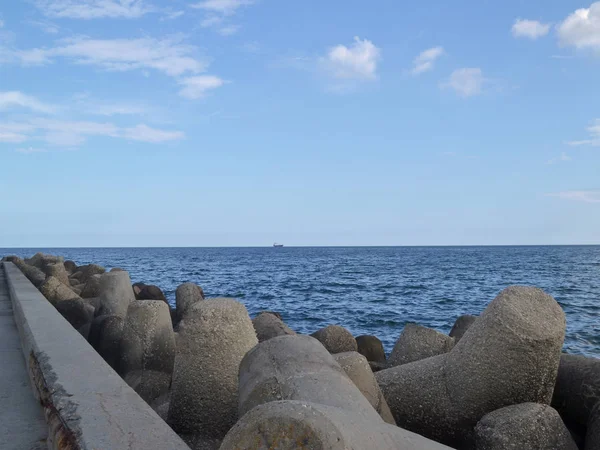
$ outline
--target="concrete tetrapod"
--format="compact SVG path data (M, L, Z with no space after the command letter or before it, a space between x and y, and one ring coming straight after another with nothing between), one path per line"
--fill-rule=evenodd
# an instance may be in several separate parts
M523 403L502 408L485 415L476 426L475 430L476 450L508 450L521 449L544 450L577 450L577 446L556 410L547 405L532 403Z
M383 345L380 339L375 336L367 335L357 336L356 340L359 353L366 357L369 362L386 363L386 357Z
M64 300L68 300L76 298L80 298L71 288L61 282L56 278L50 275L46 280L39 288L41 293L54 305L59 302Z
M128 272L123 271L117 272L110 272L102 274L100 279L99 294L99 304L95 312L95 316L106 315L116 315L122 318L126 317L128 308L131 303L136 301Z
M195 303L204 299L204 294L202 288L194 283L189 282L180 285L176 290L176 323L182 320L185 313L188 308Z
M311 334L311 336L319 340L328 351L333 354L351 351L357 351L357 344L355 339L349 331L343 327L336 325L329 325Z
M200 435L208 439L222 439L237 419L238 389L238 370L243 357L258 342L248 312L242 304L232 299L212 299L198 302L188 308L183 320L179 324L179 330L177 340L177 350L173 375L171 399L168 415L168 422L174 430L181 434Z
M121 358L120 369L124 379L148 404L169 391L173 369L175 354L175 339L168 305L163 300L146 300L133 302L129 306L123 329L121 341Z
M471 315L462 315L457 318L449 334L449 336L454 338L457 343L477 318L477 316Z
M275 315L268 312L262 312L252 320L253 325L259 342L262 342L272 338L283 335L295 335L296 333L292 330L279 318Z
M531 402L549 404L552 397L565 330L565 317L561 308L553 298L539 289L529 287L513 286L502 291L491 303L454 348L448 353L377 372L375 376L399 426L452 446L461 447L472 445L474 425L486 414L508 405Z
M258 405L279 400L302 400L341 408L354 412L372 422L381 422L382 420L377 412L327 350L315 339L309 336L297 335L287 335L273 338L259 344L246 354L239 367L239 413L240 417Z
M88 338L89 343L106 362L118 373L120 373L120 364L121 340L123 329L124 320L120 316L112 315L97 316L92 322L90 328Z
M586 444L585 450L600 449L600 420L591 421L596 417L594 413L600 409L600 359L576 355L562 354L552 402L552 406L559 412L568 426L578 426L582 431L587 427L588 433L585 440ZM598 438L591 438L592 434L597 432Z
M396 366L424 359L433 356L449 352L454 347L454 339L435 330L420 325L409 323L404 328L393 349L387 362L390 367Z
M453 450L447 447L411 432L380 421L374 422L365 421L365 417L353 411L315 403L288 400L271 402L256 407L244 416L240 420L229 432L221 445L220 450L295 450L300 449L323 450Z
M384 421L390 424L396 425L396 423L372 371L366 358L362 355L356 352L346 352L333 355L335 360L339 364L356 386L367 399L379 414Z

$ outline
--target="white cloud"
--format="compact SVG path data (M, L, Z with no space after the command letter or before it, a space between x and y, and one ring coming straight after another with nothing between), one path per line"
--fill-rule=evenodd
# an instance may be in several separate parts
M229 25L220 28L216 31L223 36L229 36L234 34L238 32L241 26L237 25Z
M517 19L513 25L512 29L512 33L514 37L523 37L535 40L548 34L550 30L551 25L542 23L538 21L522 19Z
M582 8L577 10L566 18L563 22L558 25L557 30L561 45L573 47L583 50L600 50L600 2L596 2L591 4L589 8Z
M590 135L588 139L567 142L568 145L573 146L600 146L600 119L596 119L590 126L586 128L589 134Z
M193 4L190 5L192 8L201 9L225 15L230 15L234 14L240 7L245 6L252 5L254 2L254 0L208 0Z
M8 91L6 92L0 92L0 110L5 110L17 107L29 109L35 112L46 113L52 113L58 109L54 106L46 104L38 100L34 97L30 96L18 91Z
M0 128L0 143L21 143L27 140L27 136L22 134L17 133L8 131L2 131Z
M81 145L90 137L109 137L153 143L157 143L183 139L185 136L183 132L178 131L164 130L152 128L144 124L140 124L134 127L120 127L108 122L76 121L48 119L36 117L19 122L0 122L0 142L7 142L20 143L28 141L41 141L54 146L72 147Z
M178 82L184 87L179 91L179 95L191 99L197 99L203 96L208 90L215 89L222 86L225 82L225 81L215 76L204 75L185 78Z
M443 55L444 51L443 47L439 46L424 50L420 55L415 58L411 72L413 75L417 75L426 72L430 70L434 67L435 62L439 57Z
M4 22L1 18L0 20L0 28L3 28L4 26Z
M456 70L452 73L447 81L441 84L441 88L451 88L459 95L463 97L471 97L482 93L485 82L486 81L480 68L463 68Z
M561 162L566 162L571 161L572 158L569 156L564 152L562 152L560 156L548 160L546 164L551 165Z
M600 190L572 190L549 194L546 196L556 197L565 200L577 201L581 202L590 203L600 203Z
M123 129L123 137L126 139L150 143L160 143L168 141L183 139L185 136L183 132L177 131L168 131L151 128L144 124L140 124L135 127Z
M49 49L41 48L13 52L14 57L24 64L45 64L51 62L58 57L70 58L77 64L95 65L106 70L121 71L152 69L162 72L170 76L178 76L187 72L198 73L206 69L207 64L191 56L196 49L192 46L183 44L181 36L175 36L170 38L162 39L143 38L135 39L91 39L84 37L73 38L59 41L61 45Z
M156 10L144 0L36 0L36 5L44 14L51 17L79 19L116 18L138 18L147 13Z
M60 27L52 22L40 20L28 20L27 23L40 29L46 33L51 34L56 34L60 31Z
M18 152L24 154L33 154L38 153L47 152L47 150L42 148L37 148L29 147L27 148L20 148L16 150Z
M185 13L184 11L178 10L180 11L175 11L167 13L164 19L171 20L177 19L178 18L184 15Z
M381 57L381 50L370 41L366 39L362 41L359 37L355 37L355 43L349 47L342 45L338 45L330 49L326 57L321 58L321 62L334 78L346 80L373 80L377 79L377 65Z

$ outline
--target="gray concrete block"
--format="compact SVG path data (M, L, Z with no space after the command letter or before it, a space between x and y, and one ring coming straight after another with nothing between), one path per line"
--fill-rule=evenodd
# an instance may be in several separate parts
M388 359L388 366L392 367L424 359L449 352L454 347L454 339L433 329L415 324L407 324L400 335Z
M116 315L120 317L125 318L130 303L136 301L128 272L111 272L105 273L100 277L99 296L99 305L95 313L96 316L105 315Z
M124 379L146 402L150 403L162 395L168 393L172 375L175 355L175 339L168 306L163 300L149 300L130 303L121 338L121 362L119 367Z
M471 315L462 315L457 318L449 334L449 336L454 338L457 343L469 328L474 322L477 318L477 316Z
M502 291L449 353L380 371L375 375L398 425L452 446L460 447L472 445L474 425L486 414L507 405L530 402L548 404L551 398L565 332L565 319L563 311L554 299L539 289L514 286Z
M335 360L342 368L355 385L379 414L384 421L390 424L396 425L396 423L372 371L366 358L362 355L356 352L346 352L333 355Z
M259 342L262 342L271 338L283 335L295 335L296 333L291 329L279 318L271 313L266 312L262 312L252 320L253 325Z
M182 320L188 308L195 303L204 299L204 294L201 287L193 283L183 283L176 290L176 323Z
M330 325L311 334L311 336L320 341L327 350L332 354L353 351L357 351L357 345L356 341L350 332L343 327L336 325Z
M46 298L50 302L55 305L61 301L72 299L76 299L80 298L71 288L61 282L56 278L50 275L46 280L40 287L40 291Z
M357 351L361 354L366 357L369 362L386 363L386 356L383 345L380 339L375 336L367 335L363 335L356 338L357 346Z
M600 402L600 359L577 355L561 354L560 361L555 387L551 404L561 415L566 420L583 426L587 426L593 411Z
M270 402L256 407L243 417L229 432L221 445L220 450L261 450L265 449L294 450L301 448L316 450L451 450L450 448L427 439L414 433L380 421L376 422L365 421L364 416L351 411L310 402L289 400Z
M562 450L578 450L576 445L558 413L551 406L534 403L523 403L502 408L487 414L479 421L475 429L476 450L512 450L519 449Z
M238 370L242 359L247 352L258 343L247 309L240 303L231 299L212 299L197 302L189 307L179 325L177 340L177 350L173 375L171 399L168 416L168 423L178 432L184 434L198 434L205 438L221 439L237 419L238 387Z
M273 338L261 343L246 354L239 367L239 415L242 416L256 406L261 404L279 400L303 400L333 406L352 411L373 422L382 421L378 413L351 380L329 352L315 339L309 336L297 335L293 336L287 335Z

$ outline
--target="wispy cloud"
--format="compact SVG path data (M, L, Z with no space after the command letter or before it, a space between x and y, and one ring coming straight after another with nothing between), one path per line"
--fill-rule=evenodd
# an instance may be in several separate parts
M575 48L581 50L587 50L600 51L600 2L596 2L591 4L589 8L582 8L577 10L571 14L562 22L556 27L561 45Z
M142 69L153 69L164 73L170 76L178 76L187 72L198 73L206 70L207 64L192 56L196 49L192 46L184 44L182 36L175 36L164 39L142 38L136 39L92 39L81 37L60 41L61 45L48 49L35 49L18 53L22 57L25 53L25 58L30 60L37 59L43 63L58 57L71 58L76 64L94 65L106 70L115 71L126 71ZM32 59L32 51L38 54Z
M410 72L414 75L418 75L425 72L432 70L437 59L444 54L444 49L440 46L425 50L417 56L413 62L413 67Z
M56 24L52 22L44 20L28 20L26 23L40 29L46 33L51 34L56 34L60 31L60 27Z
M196 3L190 5L192 8L201 9L215 13L226 15L231 15L236 13L238 9L244 6L252 5L256 1L252 0L207 0Z
M446 81L440 84L440 88L451 88L460 96L465 97L469 97L481 94L483 92L483 88L486 81L480 68L462 68L454 71Z
M0 20L0 28L3 28L4 26L4 22L1 18Z
M546 194L547 196L559 198L565 200L575 201L589 203L600 203L600 190L572 190L570 191L566 191L555 193Z
M220 87L226 82L219 77L207 75L184 78L178 82L183 86L179 93L182 96L191 99L197 99L203 97L207 91Z
M16 150L18 153L27 154L31 154L47 152L47 149L42 148L38 148L29 147L25 148L20 148Z
M321 58L321 63L328 72L335 78L343 80L348 80L371 81L377 79L377 66L381 58L381 50L370 41L366 39L362 40L356 36L352 45L348 47L341 44L331 48L328 52L326 56Z
M236 14L241 7L248 6L254 4L255 0L208 0L197 3L191 4L190 7L203 10L208 14L201 22L200 25L205 28L211 28L223 36L229 36L239 32L240 26L236 24L227 23L228 19L232 16Z
M589 138L581 140L569 141L566 145L575 146L600 146L600 119L596 119L591 125L587 127L586 131L587 130L589 134Z
M121 127L109 122L100 122L76 120L64 120L35 117L24 120L11 122L0 122L0 142L22 143L32 141L42 141L52 146L71 147L78 146L86 142L88 137L108 137L152 143L158 143L182 139L186 136L180 131L156 129L143 124L132 127Z
M129 19L138 18L156 9L144 0L36 0L35 3L42 13L49 17L79 19L118 18L125 18Z
M42 102L32 96L27 95L19 91L8 91L4 92L0 92L0 110L5 110L15 108L24 108L36 112L49 114L57 111L57 107Z
M122 130L122 136L126 139L150 143L160 143L168 141L179 140L185 137L184 133L180 131L169 131L152 128L144 124L141 124L131 128L126 128Z
M163 18L163 20L173 20L183 16L185 13L185 11L179 10L177 11L175 11L167 12Z
M546 162L546 164L551 165L561 162L567 162L572 160L572 158L564 152L562 152L560 156L551 159Z
M518 38L522 37L527 38L534 40L547 35L550 30L551 24L547 23L542 23L538 21L532 20L521 19L517 19L512 27L512 33L514 37Z

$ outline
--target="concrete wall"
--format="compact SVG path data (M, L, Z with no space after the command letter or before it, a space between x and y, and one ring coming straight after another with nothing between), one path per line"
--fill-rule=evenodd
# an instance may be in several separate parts
M43 405L49 429L49 441L55 449L123 450L158 449L189 450L189 448L171 429L113 370L95 351L81 335L69 324L13 264L4 262L4 268L23 351L34 394Z

